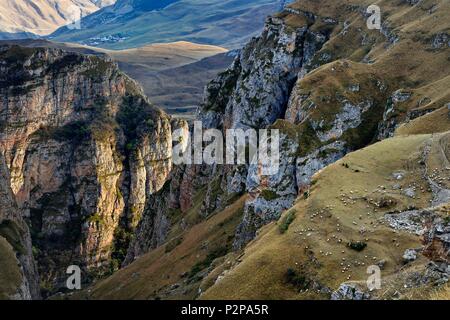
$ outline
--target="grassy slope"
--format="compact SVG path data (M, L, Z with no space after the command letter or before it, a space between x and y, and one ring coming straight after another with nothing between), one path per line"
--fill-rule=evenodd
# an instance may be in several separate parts
M148 45L140 48L116 51L112 50L96 49L109 55L118 62L121 69L142 85L146 94L152 102L172 114L185 117L192 117L196 110L196 106L201 102L204 88L208 82L214 78L216 74L224 70L231 63L232 58L225 55L226 49L215 46L197 44L183 41L173 43Z
M146 72L136 77L143 86L151 100L153 102L167 111L167 112L178 116L186 114L192 118L195 114L197 107L202 101L204 92L204 88L208 82L216 77L216 75L226 69L232 62L234 58L224 54L221 54L210 57L208 57L197 62L175 68L164 70L160 72Z
M432 35L450 30L450 23L445 13L450 10L450 4L446 1L439 1L438 9L432 16L424 10L436 2L426 0L421 2L421 7L412 7L406 4L392 3L392 1L379 1L378 5L382 8L384 15L389 17L383 21L388 21L395 33L399 35L400 40L395 46L389 46L384 36L377 30L368 30L359 12L353 12L345 6L336 7L334 1L320 1L320 9L317 2L309 1L298 2L293 6L319 13L323 17L329 16L342 21L348 20L351 26L347 37L342 35L343 28L340 26L333 31L331 38L319 53L330 53L334 59L347 59L359 63L361 69L365 69L367 74L379 77L388 85L394 84L397 88L410 87L419 95L430 95L431 101L427 105L435 104L441 108L443 102L449 99L448 84L448 50L434 50L431 46ZM372 3L368 1L344 1L348 4L358 4L362 10ZM366 60L371 60L373 64L360 63L361 59L367 54ZM420 100L413 94L414 101L410 102L413 106ZM363 43L363 36L368 39L372 39L375 45L367 41ZM341 87L345 86L346 82L338 81ZM314 27L318 29L324 27L318 24ZM330 68L326 64L323 68Z
M447 121L448 121L450 114L450 110L445 106L436 110L421 117L415 119L411 121L400 126L396 131L397 135L415 134L422 133L437 133L446 131L448 127Z
M427 207L431 196L426 190L416 199L411 199L392 188L398 182L391 176L394 171L403 170L407 172L406 179L400 183L406 186L414 182L421 186L427 187L417 164L421 149L427 141L436 144L439 139L430 135L397 136L350 154L316 175L311 190L311 196L307 199L300 199L293 209L297 211L296 218L285 234L281 234L275 222L263 228L259 237L247 247L241 263L227 274L224 279L208 290L202 298L211 299L322 299L328 296L314 292L299 293L298 289L287 283L285 278L288 267L308 275L311 279L334 289L347 280L364 282L367 278L366 267L383 259L387 261L382 277L390 284L385 284L384 291L377 293L383 298L388 298L393 292L393 288L402 292L402 288L396 288L390 278L397 273L403 266L401 258L405 249L420 247L421 243L419 237L403 232L396 232L384 224L382 218L386 212L397 210L405 210L408 206ZM388 208L378 208L367 200L379 201L384 198L394 199L395 205ZM364 241L368 246L361 253L346 247L349 241ZM426 259L421 256L411 268L421 268ZM343 273L341 263L352 265ZM368 230L364 235L360 233L361 228ZM426 295L428 291L424 290L420 294ZM379 187L384 186L386 190Z
M87 54L106 54L112 57L115 61L142 67L151 71L160 71L178 67L199 61L204 58L227 52L228 50L218 46L197 44L191 42L181 41L170 43L159 43L143 46L138 48L119 50L111 50L82 45L74 43L68 43L56 42L41 39L37 40L8 40L0 42L11 43L28 47L50 47Z
M430 295L430 299L435 300L442 300L446 301L450 300L450 285L446 285L445 287L438 289Z
M141 66L151 71L159 71L178 67L195 62L207 57L226 52L229 51L221 47L209 45L204 45L183 41L157 44L148 45L134 49L116 50L94 49L103 52L113 57L113 59L119 62L130 64L137 66Z
M437 298L448 297L448 286L436 291L430 288L407 292L400 287L404 284L396 276L403 265L401 259L405 249L420 247L420 238L406 233L397 233L382 223L380 219L386 211L404 210L411 205L421 208L427 207L431 196L428 192L428 186L417 166L417 161L424 143L431 140L434 147L430 160L431 166L441 168L445 174L444 163L437 152L440 136L429 134L448 131L450 127L449 109L445 106L450 100L448 49L435 50L430 47L433 34L450 30L450 22L444 14L450 10L449 2L439 1L437 11L431 15L427 11L434 1L422 1L419 7L411 7L405 3L382 1L378 3L402 41L389 48L380 33L364 30L364 22L358 12L349 15L348 6L342 5L337 8L333 1L304 1L295 3L294 7L318 13L323 17L334 17L341 21L348 20L356 30L348 29L352 37L342 37L340 29L333 31L331 39L320 52L332 53L333 59L349 59L345 68L343 60L324 65L307 76L296 85L300 93L310 93L309 99L313 100L317 106L310 116L317 119L325 119L337 112L332 103L327 103L327 98L339 93L350 101L377 94L371 84L376 79L382 80L388 91L404 88L412 94L411 99L400 105L399 113L406 115L407 111L434 110L433 112L413 120L397 129L395 138L384 141L350 154L342 160L326 168L316 176L309 199L299 199L293 210L297 211L296 218L285 235L281 235L276 223L263 227L258 238L248 246L240 264L225 275L223 279L205 293L201 298L210 299L287 299L328 298L327 295L314 292L300 293L298 289L287 283L286 273L289 268L335 290L344 281L366 281L366 266L385 258L387 262L383 275L385 281L383 290L377 293L378 297L391 298L394 290L399 290L404 298ZM426 190L416 199L411 199L393 189L392 173L397 170L406 170L407 176L402 185L416 183ZM392 198L396 205L384 210L375 208L364 199L378 200L384 197ZM346 247L346 243L352 241L365 240L369 246L360 253ZM375 45L361 45L362 30L377 41ZM411 266L411 272L423 269L426 259L422 257ZM348 84L361 84L361 91L357 94L348 92ZM290 14L283 19L293 26L302 23ZM302 127L284 124L285 130L302 132ZM348 4L369 5L369 1L344 1ZM367 54L367 59L374 61L370 65L358 62ZM370 231L363 235L358 231L363 227ZM343 272L341 263L352 266ZM448 208L444 207L441 211L448 215ZM386 190L380 190L379 186L385 186Z
M171 42L182 40L224 46L228 48L239 48L252 36L259 33L268 14L275 12L279 9L280 1L273 0L229 1L215 0L182 0L160 11L144 12L138 12L137 16L125 21L119 18L107 24L98 24L89 27L90 21L97 18L88 17L86 22L87 28L61 33L61 29L56 33L55 41L74 42L89 41L89 38L106 36L119 33L128 36L126 40L122 42L102 44L105 48L119 49L137 47L150 43ZM81 25L85 25L84 20Z
M400 89L411 94L410 99L396 106L395 113L399 122L404 121L408 113L412 111L418 113L443 108L428 120L428 133L446 130L436 127L437 123L433 119L445 114L446 105L450 100L449 51L447 47L436 49L432 47L432 40L435 35L450 30L450 22L444 13L450 10L449 1L421 1L420 5L412 7L405 2L379 1L378 5L382 8L384 22L390 25L391 32L399 37L399 41L394 45L390 44L384 35L377 30L368 30L360 12L372 3L368 1L343 1L336 7L336 1L328 0L318 1L306 0L293 3L292 8L313 12L318 16L316 23L312 26L312 30L332 29L330 39L317 54L311 65L312 69L316 68L297 83L294 89L298 94L307 96L304 106L311 102L316 106L308 112L308 119L318 121L324 120L325 127L331 126L335 115L340 112L339 106L343 105L342 100L357 104L371 101L375 106L361 128L346 134L343 138L351 148L356 149L370 142L385 109L387 100L394 91ZM275 126L301 136L302 153L306 153L319 145L310 135L307 120L296 126L280 119ZM305 24L304 17L285 12L278 14L292 30ZM413 121L399 129L400 133L407 131L413 133L418 121ZM322 22L325 17L334 19L341 22L337 27L331 27ZM435 3L438 9L431 15L427 10ZM356 93L348 89L354 85L358 85L359 89ZM330 64L320 59L325 55L329 55ZM349 23L344 35L343 20Z

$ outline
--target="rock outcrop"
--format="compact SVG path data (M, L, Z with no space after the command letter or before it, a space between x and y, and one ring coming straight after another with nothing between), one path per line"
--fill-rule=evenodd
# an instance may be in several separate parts
M331 296L331 300L367 300L371 297L370 296L369 294L361 290L357 285L344 283L340 285L340 286L337 290L333 292Z
M191 178L187 171L191 169L186 166L174 166L170 172L169 178L163 185L158 188L158 192L151 193L146 202L142 203L143 212L142 219L141 218L126 253L125 266L137 258L148 251L161 245L167 240L166 236L174 224L173 216L177 213L186 212L191 205L183 203L183 199L192 200L191 196L183 196L182 192L187 192L193 188ZM171 129L173 133L180 129L182 139L188 139L189 132L189 128L186 122L181 120L173 120L171 124ZM174 140L174 144L180 142Z

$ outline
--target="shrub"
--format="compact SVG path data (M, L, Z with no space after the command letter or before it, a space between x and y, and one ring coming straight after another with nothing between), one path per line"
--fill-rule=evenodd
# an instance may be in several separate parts
M291 268L290 268L286 271L285 278L286 282L299 290L304 290L308 288L311 282L303 273L300 273L295 270Z
M83 72L83 75L89 78L90 78L95 82L101 82L103 78L107 74L108 68L112 67L112 65L103 59L98 57L93 56L92 59L92 66L87 70Z
M87 219L87 221L91 223L102 224L104 223L104 220L102 216L98 214L96 214L89 216Z
M450 224L450 216L445 216L447 217L443 217L445 218L443 219L445 224Z
M290 210L282 219L278 227L281 234L284 234L288 229L290 225L294 220L296 216L296 210Z
M132 232L125 227L120 224L116 229L114 233L114 242L112 248L111 259L117 261L110 267L114 268L116 264L120 266L125 259L127 254L127 250L134 236ZM120 222L123 224L123 221Z
M83 62L83 58L79 55L74 53L70 53L65 55L48 66L47 71L48 73L57 74L65 72L69 70L82 63Z
M385 196L383 196L379 201L379 208L386 208L388 209L396 206L397 204L397 200L393 198Z
M151 119L147 119L146 122L147 126L151 129L154 129L155 125L155 124L154 120L150 118Z
M82 121L77 121L68 124L64 126L56 128L53 133L53 137L59 141L64 141L68 140L80 142L85 139L89 137L91 132L88 124Z

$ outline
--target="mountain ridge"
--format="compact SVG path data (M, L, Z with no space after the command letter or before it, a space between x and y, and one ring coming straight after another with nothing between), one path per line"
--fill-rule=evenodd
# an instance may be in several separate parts
M449 299L450 258L450 27L448 17L450 6L447 0L382 0L377 3L383 11L381 29L367 28L369 1L301 0L268 17L261 33L236 52L232 64L208 84L196 117L206 129L214 129L224 135L228 129L278 129L280 140L279 172L264 176L259 164L227 165L174 165L171 160L172 131L182 129L178 142L189 141L189 123L171 118L150 104L136 83L121 73L107 57L73 54L55 49L35 49L5 46L0 53L0 140L9 179L0 179L0 188L14 194L20 213L31 218L31 239L38 248L37 260L44 297L60 291L64 264L72 261L64 252L81 253L79 262L89 274L83 290L61 296L70 299L324 299L340 300L397 299ZM13 239L0 235L0 249L6 252L10 266L14 264ZM381 290L367 285L369 270L379 270ZM20 274L11 281L20 285Z
M172 299L188 298L203 299L409 299L441 297L448 299L449 259L449 174L446 166L449 156L450 102L448 58L450 47L446 14L450 8L446 1L397 2L383 1L378 4L385 11L382 30L368 30L366 9L370 2L348 1L343 6L331 1L303 1L296 2L282 12L268 19L262 35L250 41L238 55L230 68L221 74L208 85L198 116L205 128L224 130L231 128L268 128L280 130L280 172L272 177L261 176L256 166L204 166L177 168L166 190L156 196L162 207L155 207L144 214L125 261L126 267L74 297L92 299ZM208 241L209 235L197 240L205 245L197 251L198 259L182 261L186 246L193 243L189 231L232 207L235 215L242 217L234 235L223 245ZM173 221L164 245L146 241L149 235L162 230L157 226L163 214ZM367 267L373 265L381 269L383 290L370 291L367 287ZM162 278L151 270L177 270ZM170 206L173 196L182 198L181 207Z

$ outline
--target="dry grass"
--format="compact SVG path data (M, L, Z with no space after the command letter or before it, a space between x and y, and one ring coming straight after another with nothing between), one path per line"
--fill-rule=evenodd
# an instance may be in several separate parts
M217 46L196 44L194 43L183 41L164 44L152 44L134 49L120 50L109 50L97 48L91 48L91 49L108 54L117 62L129 64L142 68L149 71L159 71L173 68L199 61L204 58L218 54L227 52L228 50Z
M321 21L316 23L312 27L322 31L325 27L331 30L330 39L319 52L312 63L313 68L320 67L297 84L297 89L305 93L311 93L309 99L313 101L317 107L316 113L319 117L324 114L325 119L332 108L336 108L335 96L338 94L353 102L367 98L378 103L380 99L385 105L385 95L399 89L406 89L412 93L412 97L401 105L401 110L396 110L403 118L410 110L434 110L440 108L450 100L449 57L448 48L432 49L432 38L440 32L449 33L450 21L444 13L450 11L450 3L444 0L438 1L425 0L416 6L407 5L406 1L401 4L385 0L377 2L383 13L383 21L389 24L393 34L397 35L399 41L393 46L378 30L367 30L365 19L358 10L364 11L373 1L357 1L349 0L336 6L336 1L330 0L319 1L307 0L295 2L293 8L316 13L320 17L328 17L340 22L337 26L324 25ZM349 60L353 62L348 68L339 67L339 62L328 63L320 58L325 53L330 55L330 61ZM352 94L347 91L347 84L360 84L360 92ZM385 88L386 93L374 88L374 82L379 79ZM285 14L284 18L288 23L295 18L295 14ZM438 10L431 14L426 10L435 4ZM347 21L348 25L344 35L343 21Z

